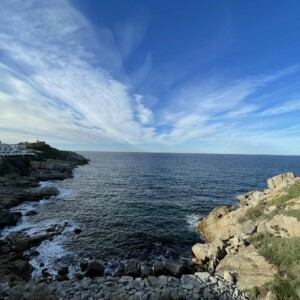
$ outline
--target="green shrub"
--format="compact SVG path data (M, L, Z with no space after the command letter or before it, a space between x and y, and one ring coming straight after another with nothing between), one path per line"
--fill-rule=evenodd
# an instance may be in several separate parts
M259 233L251 237L249 241L258 249L259 253L272 263L278 266L280 272L280 276L277 276L271 286L271 287L276 293L280 299L299 299L300 295L299 293L300 281L300 238L296 237L282 238L270 236L266 234Z
M280 207L284 207L286 206L288 201L294 198L300 197L300 184L297 183L297 184L291 186L286 190L287 194L282 196L277 197L268 203L268 206L270 206L274 205Z
M288 216L298 218L296 219L300 220L300 210L296 209L291 209L287 211L284 213Z
M241 216L238 221L240 223L244 222L248 220L256 220L260 218L264 213L264 207L263 205L259 205L259 206L249 208L246 212L245 215Z

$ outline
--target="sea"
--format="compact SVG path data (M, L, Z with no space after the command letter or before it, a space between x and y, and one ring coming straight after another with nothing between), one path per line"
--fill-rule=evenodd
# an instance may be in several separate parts
M199 220L217 206L238 204L235 197L249 191L267 189L266 179L281 173L291 171L300 175L300 156L234 155L200 154L87 152L78 152L90 160L89 164L76 168L73 177L62 181L41 182L41 186L56 186L60 192L59 196L37 202L24 203L13 209L24 212L34 209L38 214L31 216L24 216L18 226L5 228L1 234L3 238L13 231L21 230L34 234L52 224L67 224L64 233L50 241L44 241L37 249L39 255L31 258L31 263L35 267L34 276L39 276L42 268L47 268L54 273L59 266L67 264L75 273L80 261L96 259L104 263L109 274L118 264L132 258L136 258L144 264L151 264L158 260L189 260L192 256L191 248L193 244L204 241L196 231L196 225ZM79 228L83 231L79 234L73 233L75 228Z

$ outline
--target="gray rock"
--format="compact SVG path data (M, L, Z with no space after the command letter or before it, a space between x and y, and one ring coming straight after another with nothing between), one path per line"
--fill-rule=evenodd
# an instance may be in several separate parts
M190 266L181 263L171 262L166 262L165 267L166 273L171 275L173 276L180 277L184 274L192 274L194 273L194 269Z
M129 276L122 276L119 281L119 283L125 283L132 282L134 280L133 277Z
M18 221L19 221L21 217L21 213L11 212L7 210L3 210L1 211L0 212L0 228L6 226L16 225Z
M88 263L88 266L86 271L85 274L86 277L91 277L100 276L104 274L104 269L103 265L96 261L91 261L93 262Z
M31 210L27 212L26 211L25 216L32 216L37 214L38 213L34 210Z
M148 276L148 280L151 286L153 287L157 286L158 282L158 281L157 277L152 276Z
M162 275L158 277L158 285L161 287L167 286L168 282L168 278L164 275Z
M152 266L148 265L145 265L143 272L143 277L145 277L152 276L153 274L153 270Z
M196 278L197 277L200 281L204 282L208 282L208 280L210 276L211 275L207 272L197 272L194 274Z
M141 265L139 261L134 259L130 259L127 263L125 270L125 274L128 276L138 277L140 274L141 269Z
M166 274L165 273L165 269L164 264L165 263L158 261L154 264L153 268L154 274L154 276L158 276Z
M117 267L113 274L114 277L120 277L125 275L125 265L122 263L120 263Z

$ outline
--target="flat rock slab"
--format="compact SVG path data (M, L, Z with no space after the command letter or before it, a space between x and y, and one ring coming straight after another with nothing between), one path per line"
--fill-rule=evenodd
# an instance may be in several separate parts
M273 276L278 272L277 268L273 265L267 262L265 258L259 255L255 248L252 245L247 247L242 247L237 254L233 255L227 255L219 264L216 269L217 272L222 273L225 271L229 271L238 273L238 279L237 283L240 289L243 290L251 288L257 286L258 282L261 286L262 285L269 282L273 280Z

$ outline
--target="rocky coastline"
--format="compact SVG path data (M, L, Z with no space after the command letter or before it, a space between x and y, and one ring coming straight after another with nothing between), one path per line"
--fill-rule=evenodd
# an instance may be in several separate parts
M240 196L237 199L241 205L217 207L197 224L197 230L208 243L202 244L198 243L193 246L192 250L195 256L192 262L211 272L216 272L221 274L230 282L236 283L241 291L246 291L250 299L266 299L270 300L281 299L300 299L300 293L299 287L300 281L297 269L300 265L299 247L300 239L300 178L294 174L289 172L267 179L268 188L263 191L253 191Z
M61 267L56 274L50 274L47 268L43 268L41 276L33 278L32 273L35 269L30 263L30 259L39 254L36 247L46 240L50 241L56 237L64 234L69 225L66 221L64 224L53 224L30 235L23 230L12 232L0 240L0 299L156 299L244 299L244 295L235 284L227 281L221 275L204 272L201 267L190 262L181 263L170 261L164 262L158 261L152 265L144 265L132 258L125 263L118 263L113 270L110 274L98 260L89 260L78 262L80 268L79 272L71 273L68 266ZM88 162L85 158L75 153L56 150L47 145L33 145L33 149L38 149L40 155L32 159L15 159L9 162L9 167L1 160L0 165L0 171L2 175L0 179L0 229L18 224L23 214L14 208L26 201L37 201L57 196L59 192L55 187L40 186L39 181L61 180L71 177L75 168ZM74 234L81 234L81 228L74 228ZM35 215L35 210L26 212L26 216Z
M195 256L190 262L158 261L152 265L143 265L139 260L131 259L124 263L119 262L109 271L97 259L78 261L79 270L71 273L69 265L61 266L55 274L51 274L47 268L42 269L41 276L32 277L33 267L29 260L40 253L35 248L44 241L50 241L56 237L65 234L71 224L52 224L31 235L22 230L10 233L0 241L0 299L171 299L279 299L273 289L266 287L280 272L280 268L260 254L256 244L251 242L251 237L264 233L281 237L299 237L299 219L282 214L281 206L272 205L275 199L288 193L289 188L300 184L300 179L291 172L268 179L268 189L262 192L254 191L238 197L239 205L228 207L218 207L200 221L197 226L198 233L207 241L203 244L198 243L191 248ZM40 156L23 164L13 163L14 168L0 178L0 228L16 225L23 216L13 208L25 201L37 201L57 196L59 192L55 187L40 186L39 181L61 180L71 177L75 168L88 162L85 158L73 152L51 151L47 148L47 157ZM299 198L291 198L285 208L299 209ZM250 212L255 209L262 211L256 220ZM82 233L80 227L72 229L74 235ZM37 214L34 210L26 212L27 216ZM258 288L258 292L252 297L253 288ZM270 218L263 218L264 214Z

